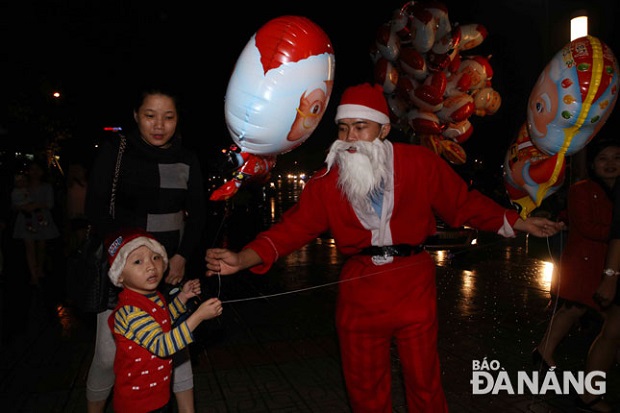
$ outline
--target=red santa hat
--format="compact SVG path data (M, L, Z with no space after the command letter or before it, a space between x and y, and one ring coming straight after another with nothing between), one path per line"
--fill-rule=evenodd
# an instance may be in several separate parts
M129 254L141 246L146 246L152 251L159 254L163 257L165 268L167 268L168 262L168 257L165 249L150 233L138 228L132 228L123 230L110 236L106 241L106 251L110 267L108 273L109 278L115 286L120 287L123 285L118 281L121 274Z
M358 118L370 120L382 124L386 124L390 123L389 112L388 106L383 92L383 88L379 85L371 85L368 83L358 85L349 87L344 92L337 110L335 121L337 122L344 118Z

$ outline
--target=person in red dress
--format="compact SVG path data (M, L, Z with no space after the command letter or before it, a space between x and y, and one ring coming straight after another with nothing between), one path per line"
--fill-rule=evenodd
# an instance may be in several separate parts
M611 196L613 187L620 172L620 141L612 140L593 141L587 149L589 173L589 177L579 181L570 186L568 194L568 237L552 281L550 292L553 298L558 300L558 310L553 314L545 333L533 352L534 363L543 370L554 370L556 366L554 355L556 348L582 316L590 309L600 311L599 305L594 301L593 296L601 280L601 274L604 268L611 226L613 205Z

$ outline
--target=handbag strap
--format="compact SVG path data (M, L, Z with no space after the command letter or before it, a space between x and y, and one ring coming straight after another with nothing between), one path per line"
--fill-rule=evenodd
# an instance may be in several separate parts
M115 201L117 185L119 176L122 157L126 146L126 140L125 136L121 135L120 138L120 143L115 166L113 182L112 183L112 188L111 195L109 212L111 217L114 218L115 216Z

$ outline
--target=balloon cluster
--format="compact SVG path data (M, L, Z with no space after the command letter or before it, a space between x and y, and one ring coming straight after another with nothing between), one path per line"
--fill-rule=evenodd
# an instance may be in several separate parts
M507 151L504 162L504 185L511 201L518 209L522 218L527 217L544 199L557 191L563 185L565 174L565 157L573 154L585 147L603 126L611 114L617 100L619 83L617 59L609 47L594 36L586 36L574 40L558 51L540 75L529 96L527 110L527 118Z
M501 105L501 95L490 86L493 73L489 57L477 55L463 56L461 52L467 51L481 44L487 36L487 30L481 24L451 25L445 5L436 1L410 1L394 12L391 20L378 28L371 52L374 68L375 81L383 86L389 106L393 125L404 131L409 132L423 144L453 163L462 165L466 160L466 154L461 145L471 137L473 128L469 118L473 115L482 116L495 114Z
M326 33L312 21L302 16L281 16L266 23L251 37L238 59L228 85L225 100L225 116L227 128L234 142L227 156L236 167L231 179L212 193L209 200L220 201L230 199L245 182L253 181L263 183L268 180L270 172L275 165L277 155L293 150L307 140L316 128L326 110L333 87L335 68L335 59L332 45Z

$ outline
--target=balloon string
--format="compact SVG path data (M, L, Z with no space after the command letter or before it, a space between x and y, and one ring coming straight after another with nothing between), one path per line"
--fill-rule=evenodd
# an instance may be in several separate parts
M551 282L553 282L553 277L557 275L556 297L557 298L553 299L554 294L551 290L552 286L550 286L550 293L553 304L551 315L547 329L547 331L551 331L558 309L559 303L559 293L561 285L561 275L562 271L561 265L557 265L555 258L552 252L550 241L550 237L547 237L547 251L551 259L551 261L554 267L554 274L552 274L552 278ZM547 348L550 337L547 334L543 346L543 353L545 353ZM561 231L560 234L560 241L559 250L562 251L564 246Z
M313 286L277 293L266 295L262 295L238 299L222 300L223 304L251 301L262 299L267 299L282 296L300 293L304 292L332 286L362 279L372 276L412 266L420 265L423 263L417 262L396 267L391 266L387 269L370 273L364 275L343 280L336 281ZM498 244L500 242L492 242L483 246L479 246L479 249L490 248L490 247ZM467 251L463 251L452 254L453 257ZM221 276L218 272L218 279L220 279L220 286L221 284ZM547 243L549 246L549 237L547 237Z
M348 282L355 281L369 277L398 269L419 265L421 263L417 262L406 265L402 265L397 267L391 267L388 269L382 271L378 271L370 273L360 276L344 280L340 280L323 284L308 287L284 292L258 296L251 297L240 299L223 300L222 303L232 303L248 301L252 301L260 299L266 299L281 296L299 293L316 289L323 288Z
M224 212L218 228L213 239L211 246L212 248L215 247L217 241L220 236L226 220L227 214L225 213ZM221 294L222 285L221 280L221 274L218 272L217 274L218 284L216 297L219 299Z

